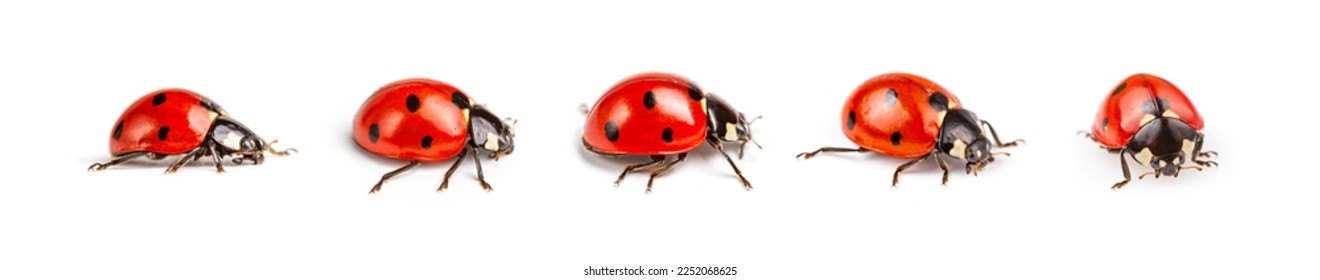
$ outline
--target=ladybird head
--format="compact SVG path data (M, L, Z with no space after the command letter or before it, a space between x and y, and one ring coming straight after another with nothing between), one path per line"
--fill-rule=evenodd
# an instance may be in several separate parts
M938 150L952 157L966 161L966 173L978 172L987 165L995 160L994 155L998 154L1007 155L1007 153L1000 152L996 153L991 150L994 146L982 128L980 119L971 111L963 109L950 109L945 113L939 137Z
M751 123L759 119L759 116L750 119L746 118L744 114L735 110L732 106L721 98L714 94L706 93L705 98L706 109L709 117L708 124L708 135L712 138L722 142L734 142L740 144L739 151L739 157L741 158L743 149L746 143L750 142L760 148L760 144L756 142L752 136L750 127Z
M964 159L969 162L978 164L992 162L994 158L991 152L991 143L984 135L980 136L970 144L968 146L965 153Z
M469 145L478 149L491 152L491 156L497 160L503 155L511 154L514 148L514 143L513 138L515 134L514 127L516 120L508 119L501 119L490 111L483 105L478 104L472 107L469 112L470 116L470 133Z
M214 142L217 151L223 155L231 155L236 157L233 161L237 164L247 160L259 165L264 161L264 156L267 152L282 156L297 151L293 149L282 151L275 150L272 146L276 141L267 142L244 125L226 116L220 116L216 121L209 135L210 141Z
M1126 147L1136 161L1155 170L1155 176L1178 176L1184 165L1190 163L1199 150L1202 136L1199 132L1180 120L1171 118L1156 118L1143 126L1134 136Z
M240 162L246 160L259 164L264 161L264 152L268 144L263 139L246 126L234 120L227 117L221 117L216 120L209 136L211 141L215 143L218 153L237 156L234 162Z

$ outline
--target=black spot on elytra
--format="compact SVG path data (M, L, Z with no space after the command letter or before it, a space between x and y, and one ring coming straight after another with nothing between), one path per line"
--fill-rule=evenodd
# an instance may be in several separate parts
M153 97L152 101L152 105L154 106L158 106L162 104L166 101L166 97L165 93L159 93Z
M891 88L886 93L885 99L885 103L890 106L896 105L897 101L897 91Z
M662 140L663 140L667 143L672 142L673 140L673 132L672 128L665 128L662 132L662 136L661 134Z
M124 128L124 124L122 120L115 126L112 137L116 140L118 140L121 136Z
M656 103L655 95L652 91L648 91L644 94L643 99L643 104L648 110L653 109Z
M856 120L856 116L855 111L850 111L848 115L847 122L847 126L849 130L852 130L855 126Z
M379 139L380 133L379 127L377 124L373 123L370 127L368 132L369 140L373 143L377 143Z
M929 97L929 102L931 107L938 112L947 111L949 108L948 99L946 95L941 92L934 92Z
M1105 117L1107 118L1102 119L1102 131L1106 131L1108 130L1109 118Z
M1111 94L1111 96L1116 96L1126 88L1126 83L1122 83L1115 88Z
M896 132L892 134L890 138L891 142L894 146L896 146L900 145L902 137L901 133L897 132Z
M612 121L608 121L605 125L604 129L605 135L609 141L613 142L618 140L619 136L619 129L617 124Z
M431 147L433 139L430 135L423 137L421 141L421 148L429 150Z
M466 95L461 92L454 92L451 97L451 99L454 105L461 110L462 109L469 109L471 105L470 101Z
M688 93L691 99L695 101L700 101L704 96L700 89L693 85L690 85L688 89Z
M1144 113L1159 116L1165 111L1169 109L1170 105L1166 99L1162 98L1157 98L1142 103L1141 108Z
M406 102L406 106L409 111L409 112L413 112L415 113L420 107L420 100L415 94L411 94L407 97Z
M170 129L168 126L163 126L158 130L157 137L158 139L164 141L162 140L166 140Z

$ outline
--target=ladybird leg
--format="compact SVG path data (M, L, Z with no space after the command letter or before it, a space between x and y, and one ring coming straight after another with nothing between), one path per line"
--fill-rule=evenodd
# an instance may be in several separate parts
M744 151L745 150L747 141L741 141L740 143L739 141L738 159L741 160L743 159Z
M1210 166L1217 167L1218 163L1209 159L1212 158L1217 157L1218 153L1213 151L1206 151L1202 152L1202 144L1204 138L1202 134L1198 133L1198 135L1193 154L1193 162L1200 166Z
M1016 146L1020 144L1024 144L1025 140L1021 139L1017 139L1012 141L1008 143L1002 143L997 133L993 127L989 122L985 120L981 120L980 123L986 127L990 131L994 141L999 148Z
M1212 151L1207 151L1205 152L1197 152L1193 159L1194 162L1201 166L1217 167L1218 163L1210 159L1217 157L1219 153Z
M1150 171L1139 175L1138 178L1140 180L1144 180L1144 178L1150 175L1154 175L1157 178L1159 178L1161 173L1158 171Z
M580 103L579 110L583 115L588 115L590 111L590 107L586 104L584 103Z
M207 150L199 146L188 153L184 155L173 163L166 169L165 174L172 174L176 172L180 168L187 165L193 161L199 158L206 153Z
M992 162L993 158L989 158L991 159L986 161L980 162L966 162L966 174L971 174L975 176L979 176L979 171L983 170L984 167L990 162Z
M448 186L449 181L451 177L461 163L465 159L467 152L468 154L468 149L462 149L451 166L446 172L443 178L442 183L436 192L442 192L446 190Z
M687 157L687 153L682 153L678 155L676 160L669 162L661 166L657 169L652 172L649 180L647 186L646 193L651 193L652 189L652 184L655 178L669 171L674 166L680 162L684 161Z
M102 171L112 166L120 164L138 157L147 156L152 159L158 159L164 155L143 151L132 152L113 157L109 162L103 163L93 163L88 169L88 171Z
M1080 131L1080 129L1077 133L1078 135L1083 136L1093 141L1098 142L1098 141L1093 134L1085 131Z
M707 141L710 145L716 149L726 160L734 170L735 174L740 180L744 186L746 190L751 190L752 186L748 180L743 176L740 170L736 165L732 159L723 149L721 145L717 142Z
M905 163L901 165L895 170L892 181L891 187L897 187L898 179L900 174L906 170L924 161L928 156L924 156Z
M478 179L479 183L482 185L483 189L488 192L492 191L493 189L484 179L484 171L483 173L480 157L476 155L477 151L473 148L470 148L474 154L473 159L476 164Z
M619 186L621 182L627 174L635 170L652 166L663 162L666 156L655 155L651 157L652 161L650 162L634 164L628 165L622 173L618 177L614 183L615 188Z
M943 172L941 186L947 186L947 182L949 177L949 169L946 161L938 154L932 154L939 166ZM979 164L977 168L979 171Z
M1139 180L1143 180L1146 176L1154 175L1156 179L1157 178L1161 177L1162 172L1156 171L1151 171L1141 174L1138 178ZM1179 170L1183 170L1194 169L1198 171L1203 171L1202 167L1198 166L1181 166ZM1174 177L1178 177L1177 176L1178 173L1175 173Z
M381 178L372 188L368 193L373 195L380 191L381 187L385 181L403 172L420 165L420 162L416 161L412 161L406 165L397 169L384 174Z
M224 173L225 171L222 165L222 159L221 155L217 151L214 144L208 144L208 153L212 156L217 173Z
M821 153L847 152L866 152L867 150L861 147L855 148L829 147L823 147L811 152L806 152L798 154L796 157L800 159L809 159Z
M1113 190L1119 190L1125 185L1130 182L1131 178L1130 171L1127 162L1127 158L1123 155L1130 153L1126 148L1119 150L1119 156L1123 173L1125 179L1119 182L1114 184L1111 188Z

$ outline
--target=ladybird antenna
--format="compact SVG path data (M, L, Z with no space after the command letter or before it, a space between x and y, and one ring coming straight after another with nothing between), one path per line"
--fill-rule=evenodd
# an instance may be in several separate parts
M293 153L298 153L298 150L294 148L291 148L283 150L277 150L272 147L280 140L274 138L271 142L266 145L266 151L274 155L281 156L285 156L289 155Z
M509 131L511 135L516 135L516 130L515 128L518 122L518 119L512 118L506 118L505 121L509 123Z
M743 120L748 126L747 136L748 140L754 144L758 149L763 149L761 145L754 139L750 130L750 125L758 120L762 119L761 114L749 120L746 119L742 112L739 113L739 118Z

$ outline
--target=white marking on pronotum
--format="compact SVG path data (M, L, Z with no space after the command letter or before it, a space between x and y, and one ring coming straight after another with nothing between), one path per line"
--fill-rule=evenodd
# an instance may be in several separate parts
M1173 110L1166 110L1162 115L1162 116L1171 118L1176 119L1180 119L1180 116L1176 114Z
M222 141L222 145L231 149L235 149L236 150L241 149L241 143L243 136L231 130L226 132L225 138Z
M469 109L462 109L461 112L462 115L465 121L465 122L470 121L470 114Z
M967 144L960 140L955 140L952 147L948 153L958 159L965 159L965 151Z
M1150 165L1153 157L1153 154L1149 148L1145 148L1134 155L1134 158L1140 163L1144 165Z
M1152 121L1156 118L1154 115L1150 114L1145 114L1142 118L1139 124L1139 126L1143 126Z
M725 141L734 141L738 140L739 135L736 129L736 125L733 123L726 123L725 127L726 131L724 138Z
M1194 159L1196 156L1194 153L1196 143L1189 139L1183 139L1181 149L1184 157L1190 157Z
M499 146L498 139L498 135L489 131L486 136L486 140L483 147L487 150L493 151L498 150Z

